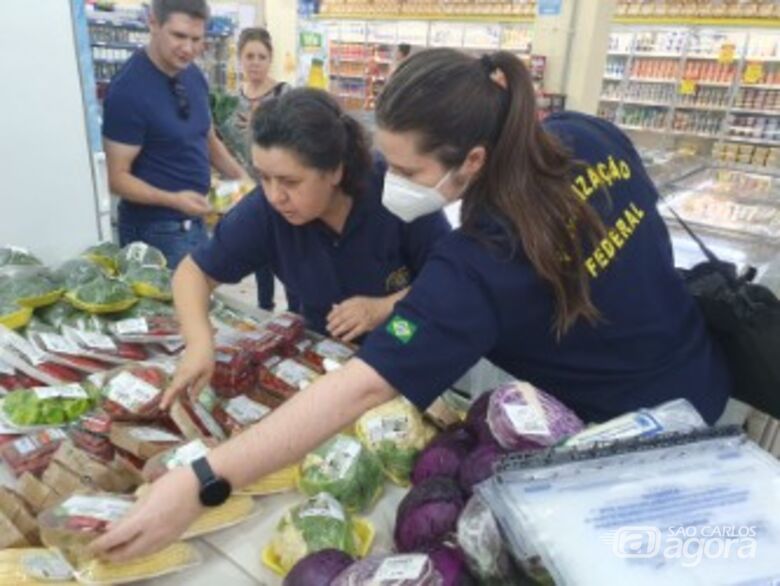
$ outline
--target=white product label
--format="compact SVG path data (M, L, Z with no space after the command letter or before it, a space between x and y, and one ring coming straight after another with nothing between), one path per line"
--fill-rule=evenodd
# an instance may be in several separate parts
M167 443L180 441L179 437L169 432L151 427L140 427L130 430L129 435L138 441Z
M316 374L309 368L291 359L287 359L282 362L274 369L273 374L288 385L299 390L303 390L316 378Z
M550 432L549 427L542 412L530 405L526 405L514 403L507 403L502 406L512 425L516 432L521 435L540 435L549 436Z
M374 574L373 578L374 582L380 584L385 581L392 582L399 581L414 580L420 578L428 562L428 557L423 554L410 554L390 557L383 561Z
M366 423L368 435L372 443L378 443L382 441L394 441L403 438L408 434L409 428L409 419L405 416L386 416L369 419Z
M329 494L323 492L310 499L300 507L298 514L299 518L314 517L323 517L335 519L344 522L346 519L342 506Z
M33 436L26 436L14 442L13 448L23 457L34 452L44 446L51 443L67 439L65 432L59 429L51 429Z
M171 470L175 468L189 465L196 460L207 455L210 449L204 444L202 440L195 440L175 450L170 456L165 463L167 469Z
M565 443L568 446L580 447L599 442L608 442L640 436L653 434L662 431L662 426L648 413L637 412L627 414L601 424L593 426L577 434Z
M43 333L39 335L39 340L47 351L61 354L76 355L81 354L78 345L61 335L49 333Z
M91 384L98 388L102 387L106 376L106 372L99 372L88 376L86 380Z
M274 367L282 362L281 358L277 356L273 356L267 360L263 363L263 367L269 370L273 369Z
M218 439L222 440L226 439L224 432L212 415L200 402L195 402L192 406L195 417L197 417L206 429L209 435Z
M127 319L116 322L115 327L115 331L120 335L148 334L149 330L147 320L143 318L136 318L132 319Z
M16 334L11 334L5 338L9 345L19 354L26 359L26 361L35 366L46 362L46 353Z
M173 340L164 341L159 344L168 352L172 354L178 353L185 347L185 343L182 339Z
M88 348L104 351L115 352L117 349L116 345L111 338L103 334L78 330L69 330L73 332L72 337L81 345Z
M152 402L161 392L158 388L128 372L121 372L108 383L106 394L108 399L120 405L129 411L135 413Z
M316 344L313 351L326 358L329 358L338 362L344 362L350 358L354 353L352 349L344 345L332 340L326 339Z
M51 387L37 387L32 390L38 399L45 400L60 398L65 399L88 399L89 397L88 393L78 384L71 384L71 385Z
M239 396L228 401L225 406L225 412L241 426L248 426L260 420L270 412L270 408L256 402L244 396Z
M148 250L148 246L144 243L140 242L134 242L129 245L125 252L128 261L133 262L142 263L146 254Z
M339 369L343 367L342 363L337 361L330 358L325 358L323 362L323 367L327 373L329 373Z
M277 317L271 321L269 325L273 325L278 326L281 328L287 329L293 326L294 320L288 317Z
M94 519L111 523L120 519L126 515L132 507L134 503L126 500L107 497L94 497L78 495L71 497L59 507L69 516L76 516Z
M13 367L4 362L5 361L0 360L0 374L13 376L12 375L14 374L15 370Z
M346 477L350 469L352 468L361 452L361 444L357 441L353 439L344 437L339 437L334 443L329 451L323 464L326 472L339 480Z
M36 580L45 582L52 581L50 582L68 581L72 579L73 575L73 570L68 563L57 554L52 552L35 553L27 554L21 559L21 564L25 575Z
M229 364L235 358L235 354L230 353L222 351L217 351L215 354L215 362L223 364Z

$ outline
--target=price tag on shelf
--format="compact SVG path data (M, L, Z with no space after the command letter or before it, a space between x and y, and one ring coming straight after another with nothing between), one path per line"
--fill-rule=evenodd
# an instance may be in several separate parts
M466 48L498 50L501 39L501 31L500 26L488 24L472 24L470 25L465 25L464 29L463 46Z
M370 42L391 45L395 45L398 41L398 24L390 22L369 22L367 25L367 40Z
M720 48L718 56L718 63L723 64L732 64L735 60L736 45L733 43L724 43Z
M683 79L680 84L678 93L681 95L686 95L688 96L696 94L697 87L697 83L695 80L687 79Z
M764 77L764 70L762 62L749 62L747 65L743 74L743 82L747 84L755 84L760 82Z
M399 43L406 43L415 46L428 46L428 22L409 21L411 22L405 22L398 28L397 35L398 33L397 39Z
M463 46L464 25L459 23L445 22L436 22L431 23L430 34L430 47L451 47L456 48Z
M340 41L362 43L366 41L366 22L358 21L341 21Z

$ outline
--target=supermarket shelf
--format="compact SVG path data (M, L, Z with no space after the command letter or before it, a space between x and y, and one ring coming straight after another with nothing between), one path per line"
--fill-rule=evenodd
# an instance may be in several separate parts
M119 22L108 19L94 19L88 18L88 26L99 26L125 30L138 30L147 31L148 27L145 23L138 21L125 21Z
M354 80L365 81L366 77L365 75L350 75L346 74L330 73L330 78L341 79L345 79Z
M734 26L740 27L763 28L775 29L780 27L780 19L772 18L736 18L690 17L680 16L658 17L624 16L619 16L614 18L614 22L622 24L665 25L699 25L729 27Z
M678 82L678 80L674 78L668 79L652 78L648 78L630 77L629 81L633 82L646 83L673 84Z
M697 85L701 86L714 87L718 87L729 88L732 86L732 82L705 81L707 80L694 80Z
M729 142L740 142L748 144L755 144L760 145L775 146L780 147L780 140L764 139L760 139L736 136L731 135L723 136L723 140Z
M91 42L91 47L102 47L124 49L137 49L145 47L145 43L125 42L117 42L111 41L107 42L103 41L95 41Z
M671 108L673 104L666 102L652 101L648 100L628 99L622 99L623 103L629 105L635 105L653 107L658 107Z
M780 91L780 84L749 84L743 83L740 89L754 89L775 90Z
M701 54L691 53L686 55L686 60L719 60L720 56L717 54ZM735 54L734 57L734 62L740 61L741 57Z
M628 57L631 53L628 51L610 51L606 54L609 56Z
M757 56L754 57L750 56L746 56L745 59L748 62L765 62L769 63L776 62L780 62L780 56L771 56L767 57Z
M622 98L601 96L599 101L606 102L611 102L618 103L622 101Z
M531 16L493 15L457 15L423 14L416 15L402 14L337 14L319 14L315 16L316 19L325 21L332 20L343 20L386 21L390 20L395 21L449 21L469 23L474 22L484 22L493 24L512 23L533 23L535 19Z
M370 57L358 58L354 57L346 58L340 57L336 55L331 55L331 62L344 63L357 63L366 65L370 64L391 65L393 61L387 60L380 60L374 59Z
M774 110L749 109L741 108L732 108L730 112L737 114L746 114L764 116L780 116L780 109Z
M668 58L679 59L683 56L681 53L661 52L642 52L638 51L634 53L634 58Z
M711 140L715 140L719 138L718 133L708 133L694 132L679 130L671 130L672 134L676 136L682 136L696 138Z
M716 106L696 104L687 104L679 103L675 105L675 109L704 111L719 112L725 112L729 111L728 107L724 106Z
M621 81L623 80L623 76L619 76L607 75L605 74L603 77L604 80L613 81Z
M617 125L621 128L626 130L646 132L655 133L666 133L667 131L663 128L652 128L633 125L629 125L618 123Z

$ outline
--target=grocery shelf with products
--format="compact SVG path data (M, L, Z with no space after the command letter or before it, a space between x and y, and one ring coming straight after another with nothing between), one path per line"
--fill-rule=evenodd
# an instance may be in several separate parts
M483 17L487 19L505 18L509 17L530 18L535 15L537 2L533 0L384 0L377 2L370 0L322 0L319 7L320 14L329 18L374 18L383 19L430 18L438 20L448 17L457 18L468 18Z
M88 25L98 96L102 99L112 77L119 71L126 60L136 51L142 48L148 43L149 35L145 10L125 9L109 12L93 11L88 13ZM228 82L229 57L232 53L231 48L235 26L230 20L223 17L215 17L210 20L203 53L197 62L204 72L212 87L225 89Z
M771 23L773 20L780 19L780 5L774 0L648 0L618 0L616 8L616 14L619 19L635 22L652 22L662 21L666 19L678 21L683 18L692 22L720 23L727 22Z
M397 46L402 43L410 45L412 52L427 47L450 47L462 49L475 54L479 54L500 49L512 51L531 64L531 28L529 24L515 23L497 23L418 21L403 22L360 20L323 20L319 22L327 32L328 42L328 55L329 89L350 110L373 110L377 96L391 72L395 61ZM538 59L534 68L538 78L543 77L543 68Z
M654 135L669 146L677 140L704 140L703 150L712 151L711 141L751 145L761 148L753 161L767 160L769 149L780 147L780 31L761 28L715 28L692 26L649 26L617 24L611 33L598 113L633 133ZM732 151L719 147L714 152L721 155Z

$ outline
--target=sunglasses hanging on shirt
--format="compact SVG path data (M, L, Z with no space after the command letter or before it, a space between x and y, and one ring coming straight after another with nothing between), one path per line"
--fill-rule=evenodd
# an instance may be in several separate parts
M170 82L171 90L176 101L177 112L180 119L184 120L188 120L190 116L190 104L187 93L186 88L182 82L178 77L171 77Z

